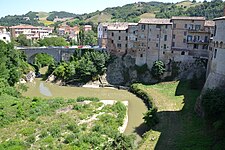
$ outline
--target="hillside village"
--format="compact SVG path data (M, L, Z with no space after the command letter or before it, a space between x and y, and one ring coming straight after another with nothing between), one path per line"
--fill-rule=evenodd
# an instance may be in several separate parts
M0 41L2 53L0 66L3 72L0 76L0 99L11 99L7 101L0 101L0 131L4 134L0 135L0 148L10 148L14 146L22 147L25 149L58 148L105 149L109 148L126 149L204 149L223 149L225 138L225 112L224 108L225 86L225 4L223 10L223 14L219 16L222 12L217 12L211 15L187 15L192 9L208 5L206 1L200 3L186 1L176 4L166 4L158 2L128 4L120 8L107 8L103 11L80 15L69 13L65 16L65 12L53 12L43 17L50 22L54 22L54 25L45 25L17 24L0 26ZM122 17L122 9L132 7L142 8L139 15L143 18L127 14L128 18ZM40 45L41 41L52 38L61 38L65 44L56 46L48 45ZM36 12L29 12L30 17L22 15L22 20L31 21L33 17L35 21L47 21L41 19ZM20 86L19 81L32 74L32 83L27 79L23 82L28 88ZM22 36L28 41L28 45L21 45L17 40ZM92 42L84 42L84 34L91 32L92 36L87 38ZM108 106L110 99L114 99L112 106ZM155 67L159 73L154 75ZM214 0L212 5L221 1ZM8 133L9 128L16 130ZM112 13L114 9L121 13ZM98 20L94 24L90 19ZM121 126L123 131L117 133ZM105 15L111 18L102 19ZM179 13L173 11L179 8ZM17 122L22 123L18 127ZM118 111L117 116L113 113ZM125 100L126 105L122 106ZM109 112L109 116L104 116ZM75 22L80 19L79 23Z

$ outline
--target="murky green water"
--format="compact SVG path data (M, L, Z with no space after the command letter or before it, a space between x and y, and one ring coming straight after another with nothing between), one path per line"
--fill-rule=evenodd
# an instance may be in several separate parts
M147 111L147 109L142 100L138 98L134 95L125 90L121 90L105 88L83 88L77 87L59 86L51 83L47 83L44 81L39 80L41 79L36 79L36 83L29 83L28 86L28 91L24 93L24 96L33 97L38 97L49 98L54 97L73 98L77 98L78 96L93 97L97 97L103 100L114 100L125 101L129 101L128 111L129 119L128 125L125 131L126 135L127 134L135 133L138 137L138 140L140 140L140 136L137 134L136 129L137 127L139 132L142 132L143 128L140 128L140 126L143 122L143 113Z

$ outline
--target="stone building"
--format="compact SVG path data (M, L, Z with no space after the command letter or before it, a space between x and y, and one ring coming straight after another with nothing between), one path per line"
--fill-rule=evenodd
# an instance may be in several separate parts
M172 49L174 53L182 55L189 55L190 57L175 57L175 59L177 58L177 60L182 59L179 61L184 61L184 59L189 59L194 56L195 57L200 57L207 58L208 56L208 49L209 41L211 36L211 32L213 32L214 24L214 22L210 21L205 21L207 20L203 17L172 17L171 22L172 20L173 26L173 27Z
M128 45L128 27L129 23L111 23L113 24L109 24L107 28L107 50L109 53L117 56L121 56L126 54L127 53Z
M108 52L115 55L120 56L127 54L134 58L135 58L135 65L141 66L146 64L150 70L155 60L162 60L167 64L172 61L181 62L194 62L198 58L203 58L208 59L209 51L208 53L209 42L212 38L212 34L214 31L214 21L208 21L203 17L173 17L170 19L142 19L137 23L106 23L99 24L98 29L98 38L99 46L106 48Z
M225 20L225 16L222 17L214 19L215 23L215 29L213 39L210 44L210 49L209 47L210 54L208 64L207 79L205 84L204 89L210 88L210 89L218 87L223 88L225 87L225 65L224 67L225 61Z
M100 23L98 26L98 46L102 48L106 48L107 44L107 37L108 33L107 35L108 29L107 30L108 26L108 23Z
M154 61L163 59L163 54L165 54L165 51L171 51L172 28L172 24L169 19L142 19L138 24L138 44L136 56L136 64L140 66L146 64L147 64L149 68L151 68L153 64Z

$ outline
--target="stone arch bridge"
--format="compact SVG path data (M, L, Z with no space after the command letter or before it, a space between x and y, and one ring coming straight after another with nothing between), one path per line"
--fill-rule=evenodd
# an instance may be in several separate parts
M54 58L56 62L64 61L68 61L70 58L74 53L76 49L77 48L57 48L53 47L55 48L19 48L20 51L25 52L23 53L27 56L28 60L29 63L33 63L34 61L35 56L40 53L45 53L50 55ZM83 49L81 49L80 53L82 53L82 50L85 50Z

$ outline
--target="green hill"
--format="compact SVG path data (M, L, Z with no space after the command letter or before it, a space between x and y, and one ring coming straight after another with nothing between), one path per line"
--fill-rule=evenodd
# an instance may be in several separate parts
M21 24L42 25L49 25L54 24L54 20L56 17L63 20L61 21L65 24L66 23L70 25L81 24L79 25L86 24L93 24L97 25L100 22L138 22L142 18L153 18L151 17L160 18L169 18L173 16L204 16L208 19L212 19L223 15L223 10L225 2L221 0L213 0L210 2L202 2L194 3L188 0L177 3L173 3L151 2L141 2L129 4L125 5L121 7L117 7L107 8L102 11L97 11L90 13L80 14L80 15L63 11L57 12L59 11L54 11L49 13L45 12L33 12L31 11L24 15L17 15L11 16L9 15L0 19L0 25L10 26L15 25ZM29 17L29 20L24 19L24 17ZM71 17L73 19L67 19Z

